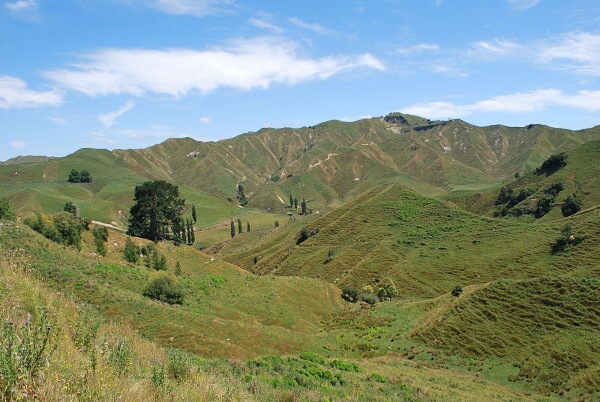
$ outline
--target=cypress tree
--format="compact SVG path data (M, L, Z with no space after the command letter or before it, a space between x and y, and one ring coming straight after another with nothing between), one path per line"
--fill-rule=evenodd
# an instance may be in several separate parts
M290 203L290 207L291 209L294 205L294 200L291 193L290 194L289 199Z
M233 220L233 218L230 223L231 233L231 237L233 238L235 236L236 232L235 228L235 224Z
M304 198L303 197L301 204L301 213L302 215L306 215L307 209L306 202Z
M238 233L241 234L242 232L242 223L240 219L238 217L237 221L238 227Z
M250 224L251 223L247 222L247 232L250 232Z
M195 205L192 205L192 218L194 223L197 223L197 215Z

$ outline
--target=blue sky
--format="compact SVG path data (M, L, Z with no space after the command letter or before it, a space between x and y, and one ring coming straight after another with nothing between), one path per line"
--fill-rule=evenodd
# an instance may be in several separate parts
M19 155L64 156L80 148L143 148L173 137L189 136L202 141L213 141L266 127L302 127L333 119L350 121L400 111L435 119L460 118L476 125L502 124L521 127L533 122L577 130L600 124L600 3L596 0L376 0L362 1L124 0L0 0L0 161Z

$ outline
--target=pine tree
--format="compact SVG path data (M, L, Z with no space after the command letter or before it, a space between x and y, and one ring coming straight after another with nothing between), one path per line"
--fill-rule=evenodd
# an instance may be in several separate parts
M247 222L247 232L250 232L250 224L251 223Z
M192 205L192 218L194 223L197 223L197 215L195 205Z
M301 204L301 213L302 215L306 215L307 211L307 207L305 199L303 197Z
M242 232L242 223L240 219L238 217L237 221L238 227L238 233L241 234Z
M231 237L233 238L235 236L236 232L235 228L235 224L233 220L233 218L230 223L231 233Z
M290 207L291 209L294 205L294 200L291 193L290 194L289 199L290 203Z
M294 200L294 208L297 209L298 209L298 200L296 197Z

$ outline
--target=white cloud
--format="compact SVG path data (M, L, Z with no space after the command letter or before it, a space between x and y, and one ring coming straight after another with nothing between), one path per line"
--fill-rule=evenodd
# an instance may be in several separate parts
M124 130L119 133L124 136L128 138L136 140L155 139L180 138L187 137L193 137L192 135L180 133L176 133L171 127L163 126L152 126L146 129L132 130Z
M280 27L267 21L261 19L255 18L250 18L249 21L251 24L259 28L263 29L268 30L277 34L281 34L285 31Z
M148 0L133 0L133 3L153 8L167 14L176 15L189 15L197 17L201 17L218 13L225 11L230 6L235 2L232 0Z
M541 1L539 0L507 0L512 10L519 11L521 11L526 10L535 6Z
M105 132L101 131L89 131L86 135L85 145L96 147L105 145L108 146L112 146L117 144L119 142L107 136Z
M38 4L37 0L17 0L19 1L9 2L5 3L5 7L11 11L16 12L21 12L29 10L37 9L38 5Z
M128 100L121 108L114 112L109 113L97 116L98 118L105 128L109 128L113 125L117 118L118 118L129 111L135 107L135 102L132 100Z
M205 124L207 124L211 122L211 118L209 117L202 117L198 120L202 123Z
M584 32L572 32L563 35L555 39L553 43L545 43L537 52L537 60L541 63L557 68L562 69L572 70L578 73L593 76L600 76L600 35Z
M491 41L479 41L472 45L471 54L475 54L484 58L492 58L505 57L513 54L523 48L519 44L503 39L495 39Z
M337 36L340 34L337 32L329 29L319 24L315 23L308 23L303 21L296 17L292 17L287 20L294 25L300 28L312 31L318 34L326 36Z
M85 55L82 62L75 64L69 69L49 71L44 74L58 84L91 96L114 94L129 94L137 96L149 92L182 96L193 90L206 94L221 87L229 87L246 90L257 88L266 88L274 84L285 84L292 85L311 80L322 80L345 71L360 68L384 70L383 63L368 53L363 55L327 57L316 59L299 56L296 43L270 37L262 37L248 40L238 40L225 47L206 50L178 49L155 50L149 49L108 49Z
M49 120L57 124L62 125L66 125L68 124L66 120L64 118L58 117L48 117L48 121Z
M438 53L440 50L440 46L436 44L424 43L406 47L397 48L395 52L403 56L413 56L422 54L427 53Z
M0 109L19 108L30 108L46 106L56 106L62 104L62 96L54 90L42 92L34 91L27 89L27 84L22 80L18 78L6 75L0 75Z
M26 148L27 147L27 143L23 141L17 140L13 140L15 141L11 141L10 145L12 148L21 150Z
M560 90L550 89L503 95L469 104L460 105L449 102L436 102L416 104L402 109L401 112L432 118L459 118L478 113L529 113L543 110L552 106L565 106L592 112L600 111L600 91L580 91L573 95L565 94Z

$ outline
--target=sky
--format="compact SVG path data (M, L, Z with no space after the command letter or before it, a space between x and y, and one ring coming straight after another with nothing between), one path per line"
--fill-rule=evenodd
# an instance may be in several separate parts
M352 121L399 111L434 119L459 118L476 125L524 126L533 123L578 130L600 124L600 2L596 0L307 0L303 1L183 0L0 0L0 162L19 155L65 156L81 148L130 149L144 148L174 137L191 137L200 141L217 141L266 127L303 127L334 119Z

